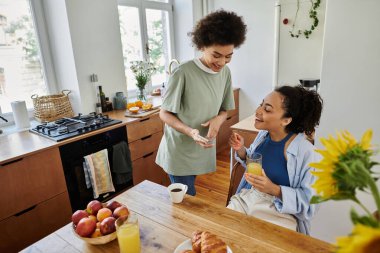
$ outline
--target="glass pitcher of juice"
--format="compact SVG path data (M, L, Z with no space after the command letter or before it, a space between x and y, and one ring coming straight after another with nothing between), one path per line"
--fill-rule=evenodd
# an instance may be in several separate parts
M117 235L120 251L120 253L139 253L141 252L139 228L137 216L136 214L131 213L127 216L124 216L117 219L116 221L116 225Z

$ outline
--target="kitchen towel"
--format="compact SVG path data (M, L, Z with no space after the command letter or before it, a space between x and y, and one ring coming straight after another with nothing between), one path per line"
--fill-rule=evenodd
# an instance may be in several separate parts
M123 141L113 146L113 166L112 170L116 175L114 180L116 185L124 184L128 182L132 179L132 164L130 155L130 151L128 145L125 141Z
M11 104L12 109L15 122L16 126L18 129L29 128L30 126L30 124L27 109L25 101L12 101Z
M94 198L98 198L100 194L110 192L115 192L115 189L112 180L109 163L108 156L108 152L106 148L100 151L84 157L87 169L89 169L89 178L90 178L93 190L93 194Z

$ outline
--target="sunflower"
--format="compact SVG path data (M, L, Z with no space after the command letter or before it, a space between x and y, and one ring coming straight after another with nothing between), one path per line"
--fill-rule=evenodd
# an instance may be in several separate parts
M330 135L328 139L321 138L321 142L326 149L324 150L315 150L323 156L321 161L317 163L312 163L309 165L317 170L310 172L318 178L312 186L316 191L319 196L313 198L313 203L321 202L330 199L347 199L354 198L356 188L362 189L367 182L355 180L358 176L360 177L362 166L367 167L371 153L370 150L371 146L372 130L368 129L364 134L360 142L357 142L354 136L347 131L342 131L341 133L337 133L337 137L336 139Z
M380 228L374 228L365 226L361 224L357 224L354 228L351 235L344 237L339 237L337 240L337 247L338 245L337 253L380 253Z

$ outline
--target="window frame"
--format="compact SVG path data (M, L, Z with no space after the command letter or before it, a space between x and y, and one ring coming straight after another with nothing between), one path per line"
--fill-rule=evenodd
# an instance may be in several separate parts
M169 58L171 59L175 58L174 29L173 14L174 8L173 4L173 0L168 0L168 3L159 2L155 1L143 0L118 0L118 6L134 7L138 9L140 21L139 19L141 35L141 48L143 48L143 58L144 60L148 59L148 54L147 50L148 46L148 37L146 17L146 9L150 9L168 11L169 25L169 30L171 31L170 35L169 48ZM128 90L129 97L137 97L137 89ZM148 90L151 89L157 88L161 86L161 84L152 85L150 80L147 85Z
M29 4L30 8L32 21L35 29L36 37L39 49L41 62L40 63L43 70L43 75L44 81L49 95L58 92L56 77L55 72L53 66L52 56L50 48L46 24L44 10L41 0L26 0ZM6 123L0 122L1 125L12 125L14 122L13 112L8 112L1 115L9 121ZM34 108L28 108L28 115L30 119L33 118Z

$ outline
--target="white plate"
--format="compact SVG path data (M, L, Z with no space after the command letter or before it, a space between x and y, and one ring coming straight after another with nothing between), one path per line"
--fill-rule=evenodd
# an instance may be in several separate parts
M188 239L186 240L179 245L177 247L174 251L174 253L180 253L184 250L192 250L192 246L191 241L192 240ZM233 253L231 249L227 246L227 253Z

